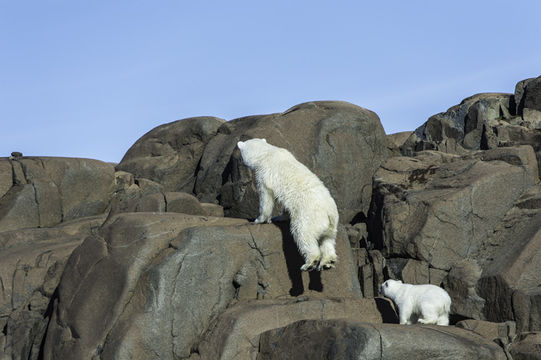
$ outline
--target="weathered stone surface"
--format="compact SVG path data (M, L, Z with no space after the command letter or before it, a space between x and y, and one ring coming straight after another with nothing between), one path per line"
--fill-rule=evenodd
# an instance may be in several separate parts
M175 212L188 214L195 215L207 215L201 204L197 198L191 194L179 192L170 192L165 194L167 206L166 212Z
M17 160L0 159L0 163L10 163L14 176L13 185L0 200L0 231L5 231L33 227L50 227L64 221L105 213L114 188L114 169L112 165L95 160L70 158L34 157L24 157Z
M155 214L145 213L128 213L110 217L99 233L86 239L84 243L72 253L59 289L58 297L48 331L44 349L44 359L60 358L69 359L87 358L99 353L102 359L129 357L139 359L159 356L163 358L186 357L208 327L232 302L253 299L273 299L307 294L316 298L339 297L359 297L360 293L348 240L343 230L337 240L337 251L340 261L336 269L324 272L301 272L302 259L289 233L288 223L260 225L247 224L241 219L198 217L172 213Z
M371 237L376 247L383 248L385 256L411 258L428 262L431 267L448 271L453 264L476 252L513 204L526 189L538 182L537 165L533 159L531 146L517 149L499 149L484 151L461 157L434 152L425 152L415 158L397 157L390 158L375 175L375 191L370 222Z
M537 360L541 359L541 332L532 332L530 333L521 334L520 338L511 347L510 352L514 360Z
M105 219L103 216L73 220L49 229L29 229L4 232L0 233L0 326L3 330L4 344L0 344L4 358L15 359L37 359L48 322L48 310L51 298L59 282L68 258L74 248L80 244L86 236L90 234L93 228L98 228Z
M297 321L310 319L315 320L340 319L346 318L369 323L382 323L385 318L383 311L388 314L393 313L391 304L382 299L335 298L331 299L304 299L300 298L295 300L274 300L252 301L235 305L222 314L215 325L207 333L197 349L202 359L247 359L254 358L257 354L260 334L270 330L284 327Z
M251 171L242 164L240 153L236 147L237 141L252 138L266 138L269 143L289 150L301 162L317 175L329 189L338 206L342 223L348 223L360 212L366 213L369 207L371 192L371 177L387 155L385 134L376 113L345 102L327 102L323 101L300 104L280 114L247 117L233 120L222 125L215 136L206 147L200 165L194 192L202 202L219 202L224 208L226 216L253 218L258 216L258 198Z
M13 185L14 181L13 180L13 172L12 167L10 162L4 159L0 159L0 200L4 196Z
M408 138L412 135L413 131L404 131L406 132L401 132L387 135L386 139L387 141L387 148L390 156L403 156L400 149L404 144Z
M142 137L130 148L116 168L120 170L134 174L136 178L145 178L163 184L165 191L175 192L179 191L193 193L196 171L204 149L209 140L215 135L218 128L223 124L225 120L212 117L196 117L176 121L156 127Z
M395 360L402 359L462 359L466 360L475 359L507 359L502 349L495 344L470 331L452 327L432 326L408 326L393 324L370 324L356 321L340 320L303 320L282 328L268 331L260 335L258 360L269 359L320 359L324 358L339 359Z
M483 310L486 301L478 295L476 288L478 282L482 274L482 270L478 264L472 260L463 260L454 264L446 277L443 281L445 290L448 292L452 300L451 307L451 311L454 315L458 315L464 318L480 319L484 319Z
M446 111L435 115L431 117L409 137L402 147L402 153L409 155L416 151L429 150L436 150L449 153L462 154L465 149L487 149L483 136L484 127L489 121L503 119L511 119L510 108L512 94L492 93L483 93L466 98L458 105L452 107Z
M516 325L514 322L510 321L502 323L497 323L479 320L469 319L467 320L463 320L457 323L456 326L457 327L472 331L482 336L488 340L493 341L499 338L505 344L509 344L514 341L517 335L516 332Z

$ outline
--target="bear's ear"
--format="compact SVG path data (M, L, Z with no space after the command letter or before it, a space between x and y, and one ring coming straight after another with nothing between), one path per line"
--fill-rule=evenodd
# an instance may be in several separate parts
M237 144L237 145L239 149L243 149L245 147L245 143L241 141L240 140Z
M262 138L263 142L267 143L266 139L264 138Z
M398 280L399 283L403 283L402 280Z

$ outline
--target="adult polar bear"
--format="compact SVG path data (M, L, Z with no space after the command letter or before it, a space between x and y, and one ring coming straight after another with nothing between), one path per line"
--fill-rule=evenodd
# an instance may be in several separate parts
M387 280L382 285L380 291L384 296L393 300L398 307L400 324L412 324L416 318L419 323L426 324L448 325L451 300L447 292L443 289L434 285L419 285L405 284L401 281L393 280Z
M328 190L317 176L301 163L287 150L267 143L265 139L254 138L244 142L240 141L236 144L240 150L244 164L254 171L259 195L259 215L254 222L259 223L270 222L275 199L281 203L289 214L291 221L291 232L299 250L304 257L305 263L300 270L309 271L317 267L318 270L332 268L337 260L335 248L338 220L338 214L337 207Z

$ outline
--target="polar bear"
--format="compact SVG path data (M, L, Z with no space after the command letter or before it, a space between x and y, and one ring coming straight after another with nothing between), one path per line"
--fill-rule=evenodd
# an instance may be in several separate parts
M400 324L411 324L416 321L423 324L449 325L449 315L451 303L451 298L445 290L435 285L418 285L406 284L396 280L387 280L382 285L380 291L384 296L392 299L398 308Z
M280 202L288 213L291 220L291 232L300 252L304 256L305 264L301 267L301 271L328 269L333 268L337 260L335 248L338 220L338 213L336 205L328 190L317 176L295 158L288 150L268 144L266 140L254 138L246 141L240 141L236 144L240 150L244 164L254 171L259 197L259 216L255 219L255 223L270 223L275 199Z

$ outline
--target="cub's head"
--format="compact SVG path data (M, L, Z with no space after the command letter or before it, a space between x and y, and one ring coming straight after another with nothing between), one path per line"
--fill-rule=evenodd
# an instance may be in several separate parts
M265 139L254 138L246 141L238 141L237 146L241 152L242 159L245 165L253 169L257 164L258 160L268 147L268 145Z
M402 285L402 281L389 279L383 283L380 289L380 293L384 295L385 297L392 298L396 295L396 293L401 286Z

